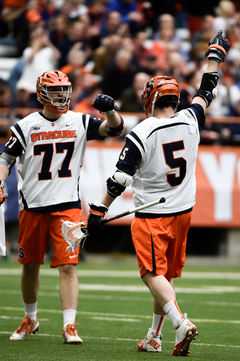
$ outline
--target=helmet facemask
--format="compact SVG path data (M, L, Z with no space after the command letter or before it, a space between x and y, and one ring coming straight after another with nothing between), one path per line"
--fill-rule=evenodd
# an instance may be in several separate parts
M41 100L44 101L44 105L49 109L56 113L66 113L66 112L69 108L70 104L72 91L72 87L70 86L57 86L58 90L55 90L56 86L44 86L40 85L40 88Z

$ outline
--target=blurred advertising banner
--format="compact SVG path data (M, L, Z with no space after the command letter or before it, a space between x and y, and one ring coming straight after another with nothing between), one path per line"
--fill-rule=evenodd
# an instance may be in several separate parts
M205 227L240 227L240 148L227 146L209 146L201 145L199 148L196 171L197 186L196 203L192 215L192 226ZM124 143L115 141L105 142L100 142L92 141L88 143L81 175L81 190L83 213L82 220L86 220L88 215L88 204L97 200L101 201L106 189L106 179L114 173L117 160ZM134 208L131 187L128 187L121 197L118 197L111 206L106 218ZM130 224L133 215L131 215L112 222L111 224L120 224L125 225Z

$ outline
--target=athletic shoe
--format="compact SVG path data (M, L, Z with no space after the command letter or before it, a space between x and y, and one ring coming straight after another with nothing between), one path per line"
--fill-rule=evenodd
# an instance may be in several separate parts
M158 335L155 335L154 331L153 331L149 328L147 335L144 340L141 341L137 346L138 351L151 352L161 352L161 341L163 337L162 334Z
M172 355L177 356L188 356L190 343L193 341L198 334L196 326L190 322L187 318L187 314L184 314L184 318L180 320L174 325L175 333L175 344L174 349L172 353Z
M69 344L81 344L83 343L82 339L78 336L78 332L75 326L78 324L74 323L74 324L69 323L66 328L66 330L63 330L63 334L62 332L63 338L63 342Z
M23 319L21 324L14 333L10 336L10 340L26 340L31 333L35 334L35 333L39 331L39 325L38 318L36 318L36 321L32 321L29 317L25 316Z

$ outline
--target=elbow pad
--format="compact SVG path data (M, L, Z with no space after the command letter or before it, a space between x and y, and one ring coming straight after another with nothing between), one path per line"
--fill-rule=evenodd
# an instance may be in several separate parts
M204 73L202 79L199 90L197 92L194 96L193 98L197 96L200 96L206 103L207 107L209 107L212 101L216 96L216 88L219 78L218 73L213 72L215 73Z
M107 191L109 195L115 198L119 196L123 193L127 186L130 186L132 183L132 177L126 173L122 172L117 170L112 177L108 178L107 183Z
M105 129L108 135L111 137L119 136L124 130L125 129L125 125L122 117L120 115L121 121L121 122L119 126L115 128L109 127L108 123L106 121L105 128Z
M4 152L3 151L0 155L0 165L3 165L7 167L9 171L9 175L11 170L11 169L14 165L16 163L16 159L8 154Z

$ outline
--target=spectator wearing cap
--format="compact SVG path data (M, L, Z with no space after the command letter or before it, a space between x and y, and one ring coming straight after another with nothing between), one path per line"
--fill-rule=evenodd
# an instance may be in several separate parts
M26 79L23 78L19 80L16 85L16 98L14 104L15 107L18 108L31 108L30 95L31 97L31 89L30 82Z

